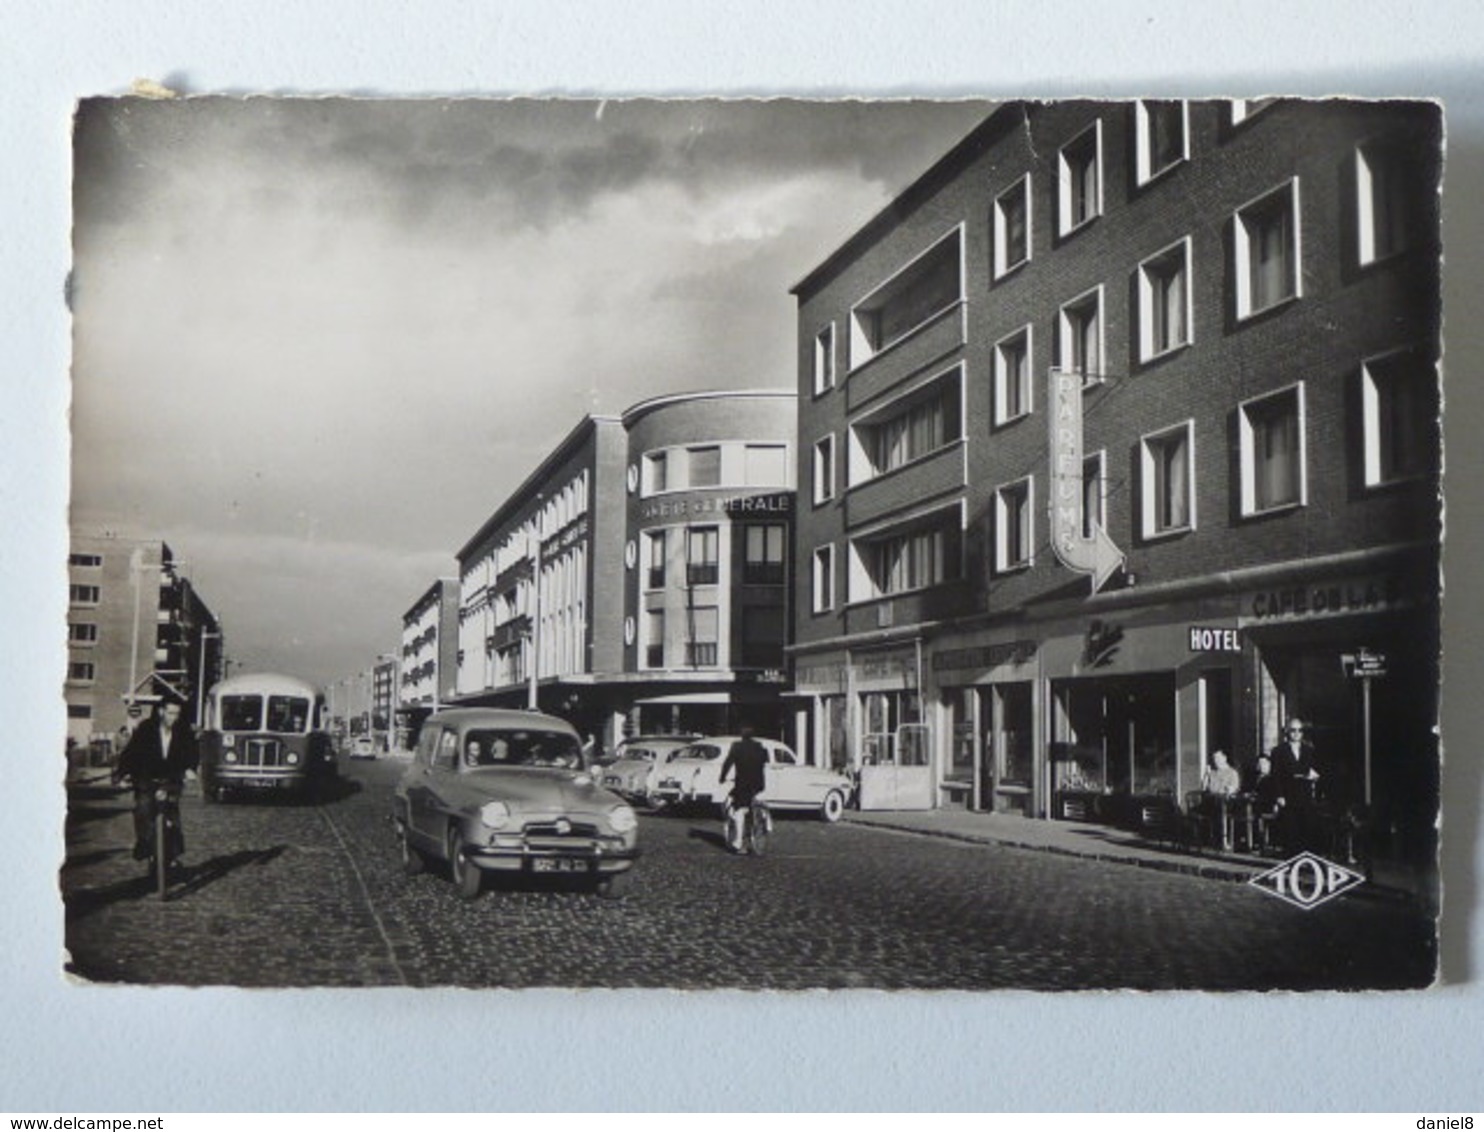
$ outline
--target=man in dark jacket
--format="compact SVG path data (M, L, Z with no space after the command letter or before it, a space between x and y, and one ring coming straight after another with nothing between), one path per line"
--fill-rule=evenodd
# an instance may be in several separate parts
M1315 837L1315 791L1320 775L1315 766L1313 745L1305 738L1305 726L1301 719L1293 718L1286 723L1284 741L1275 746L1270 753L1273 774L1283 803L1280 831L1287 846L1293 848L1307 848Z
M135 860L148 859L153 830L152 826L155 810L154 787L159 782L171 783L177 792L187 771L194 771L200 762L196 738L189 726L181 720L181 703L168 699L157 705L151 719L137 727L120 757L114 771L114 779L130 779L134 789ZM171 859L179 857L184 852L184 841L177 821Z
M764 791L768 758L766 750L754 737L753 728L743 727L738 741L732 745L723 763L718 780L724 784L735 768L735 780L731 795L731 808L727 822L727 844L735 852L740 850L742 825L746 812L757 796Z

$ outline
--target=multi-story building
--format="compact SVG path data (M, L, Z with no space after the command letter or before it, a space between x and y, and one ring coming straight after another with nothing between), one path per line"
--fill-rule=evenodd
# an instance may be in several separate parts
M566 716L609 748L624 734L643 729L723 729L745 723L780 730L792 512L794 395L786 391L675 394L637 404L619 417L585 417L459 551L460 587L457 695L462 703L529 704Z
M82 748L111 749L117 746L121 731L128 730L162 697L178 698L186 704L186 718L199 721L202 693L221 676L223 649L221 625L187 578L182 575L168 545L160 541L73 534L69 559L68 668L65 690L68 713L68 740Z
M371 668L371 730L383 737L388 748L395 746L395 716L398 700L399 674L399 658L390 654L380 654Z
M404 614L401 651L401 672L398 688L398 730L403 739L440 705L451 701L456 693L458 633L459 584L457 578L440 578L433 583Z
M862 805L934 806L952 802L1042 816L1115 815L1141 798L1196 791L1209 755L1222 748L1241 766L1278 742L1285 715L1309 720L1332 802L1370 801L1384 823L1426 836L1436 807L1439 554L1439 259L1440 109L1432 104L1266 101L1005 104L793 288L798 301L800 492L795 670L803 730L819 757L862 767Z

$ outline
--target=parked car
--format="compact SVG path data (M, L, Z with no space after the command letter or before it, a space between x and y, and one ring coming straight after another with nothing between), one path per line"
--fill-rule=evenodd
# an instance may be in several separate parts
M770 739L758 739L767 752L768 758L763 799L771 810L815 811L824 821L833 823L841 819L850 794L851 782L846 776L826 768L803 764L786 744ZM731 789L731 778L724 784L720 782L720 772L727 753L739 737L721 736L701 739L675 752L661 768L654 796L668 804L702 804L725 808Z
M670 735L636 736L625 739L617 746L615 759L603 769L600 779L603 786L633 801L653 803L653 797L663 765L674 752L690 744L701 736L693 735Z
M619 796L597 785L583 763L578 733L562 719L528 711L462 707L435 713L424 722L413 758L394 794L393 813L405 871L415 875L432 862L444 862L462 898L477 897L486 873L569 878L589 881L601 895L620 896L638 854L636 811Z
M368 737L362 736L353 740L350 747L349 757L353 759L376 759L376 748L373 740Z

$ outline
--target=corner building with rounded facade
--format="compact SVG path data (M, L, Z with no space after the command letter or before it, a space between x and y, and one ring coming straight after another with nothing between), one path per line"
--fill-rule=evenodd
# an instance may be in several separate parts
M1174 101L1006 103L797 285L800 467L794 668L798 733L819 760L861 769L863 807L961 806L1041 817L1136 823L1152 801L1186 807L1216 749L1244 770L1277 742L1286 716L1307 721L1332 811L1364 807L1392 851L1428 857L1438 797L1439 496L1440 107L1422 102Z
M587 416L458 552L460 582L458 703L538 706L570 720L609 750L626 734L692 732L720 734L748 725L782 738L788 719L782 696L788 631L794 495L796 397L790 391L756 390L676 394L649 399L616 416Z

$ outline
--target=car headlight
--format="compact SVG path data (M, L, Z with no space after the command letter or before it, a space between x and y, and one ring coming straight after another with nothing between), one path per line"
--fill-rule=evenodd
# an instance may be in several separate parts
M299 753L292 751L286 753L285 761L287 765L292 766L298 765L300 758Z
M617 805L610 811L609 818L611 826L616 833L625 834L634 830L637 825L637 817L635 811L627 805Z
M506 802L496 800L485 803L481 808L480 813L481 820L488 828L496 830L504 828L512 815Z
M229 764L237 762L237 753L233 750L227 750L224 754L224 761Z

